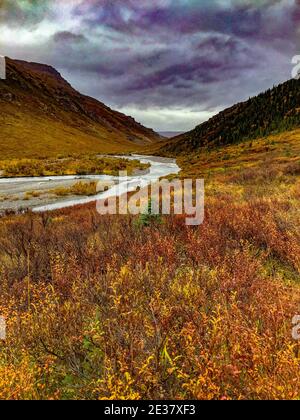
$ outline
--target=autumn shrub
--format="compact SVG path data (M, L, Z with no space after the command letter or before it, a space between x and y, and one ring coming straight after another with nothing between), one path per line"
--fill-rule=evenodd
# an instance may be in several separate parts
M137 218L127 216L99 216L91 205L49 213L7 216L0 219L0 313L7 318L7 341L0 343L0 396L4 399L161 399L300 399L299 343L291 338L291 320L299 311L300 298L299 231L295 203L266 199L253 202L230 202L221 200L207 203L204 224L198 227L186 227L184 216L164 217L159 225L151 224L140 229L134 228ZM277 263L283 270L270 271L270 261ZM293 278L286 274L293 270Z
M288 175L300 175L300 161L296 161L298 162L294 162L287 165L285 169L285 173Z
M148 227L152 224L161 224L162 220L160 215L153 212L151 198L148 202L147 208L146 208L145 212L140 215L136 223L137 228L138 227L143 227L147 226Z
M62 187L54 189L49 191L50 194L54 194L58 196L66 196L70 195L81 196L89 196L96 195L97 191L97 182L83 182L81 181L76 183L70 187Z

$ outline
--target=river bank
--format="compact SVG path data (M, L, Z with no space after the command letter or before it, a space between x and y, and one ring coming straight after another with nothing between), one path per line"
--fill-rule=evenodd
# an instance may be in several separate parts
M2 197L0 204L0 212L11 211L17 211L29 209L36 211L42 211L53 210L73 206L79 204L83 204L97 200L99 198L106 198L110 196L120 196L128 189L132 192L139 184L143 187L160 178L173 174L177 174L180 170L174 159L137 155L129 156L118 156L122 158L132 160L138 160L142 163L151 165L149 169L145 171L137 171L131 176L127 178L123 177L106 175L62 176L35 177L19 178L6 178L0 179L0 197ZM93 196L83 196L69 195L65 197L58 196L53 193L54 190L70 188L79 182L86 183L95 182L104 184L108 183L111 185L105 193L100 193Z

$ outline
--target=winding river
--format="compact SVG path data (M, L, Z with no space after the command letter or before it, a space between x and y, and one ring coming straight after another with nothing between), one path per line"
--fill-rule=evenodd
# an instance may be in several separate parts
M100 175L72 176L31 177L27 178L6 178L0 179L0 193L8 194L8 199L0 204L0 209L11 209L30 208L35 212L50 211L92 202L98 199L104 199L115 196L120 196L127 191L135 191L137 187L145 187L151 183L169 175L178 174L180 169L175 160L166 158L138 155L134 154L129 156L122 156L122 158L132 160L137 159L143 163L151 165L149 170L127 177ZM67 186L81 179L114 184L105 191L91 197L57 197L49 201L44 198L33 198L26 202L9 200L9 195L25 193L31 191L47 189L59 186Z

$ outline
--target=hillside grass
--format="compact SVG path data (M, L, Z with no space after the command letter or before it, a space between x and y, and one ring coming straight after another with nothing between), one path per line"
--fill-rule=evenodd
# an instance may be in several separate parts
M200 149L199 151L178 156L177 160L183 169L181 175L185 177L205 176L206 178L213 178L222 172L222 180L226 183L231 172L236 175L252 169L256 169L261 170L268 167L277 167L278 171L282 170L284 172L289 165L296 165L296 175L298 174L297 165L300 161L300 129L295 130L254 140L250 140L242 143L230 145L225 147L208 147Z
M80 127L81 120L76 121L76 115L72 121L69 115L65 115L70 121L57 119L34 112L29 109L21 109L17 111L15 105L3 103L1 105L0 124L1 130L0 141L1 159L30 158L28 159L57 157L58 155L71 156L75 154L91 155L99 153L108 154L128 153L133 150L139 150L140 146L134 144L121 133L106 129L90 122L88 129Z
M161 217L160 223L137 224L138 217L100 216L92 204L50 213L15 215L7 215L0 219L0 313L7 318L7 340L0 343L0 399L234 399L300 399L300 342L292 339L292 318L300 312L300 215L299 130L282 135L178 158L182 169L181 177L204 177L206 184L205 222L199 227L186 227L184 216Z
M2 159L21 158L44 158L55 157L59 154L68 155L78 154L117 153L128 152L139 149L139 144L145 144L157 141L161 138L155 133L139 124L133 119L113 110L95 99L79 94L54 68L41 64L24 62L7 58L6 62L7 78L0 81L0 147Z

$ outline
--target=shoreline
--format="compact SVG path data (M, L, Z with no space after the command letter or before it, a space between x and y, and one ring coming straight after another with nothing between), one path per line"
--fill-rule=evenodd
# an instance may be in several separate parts
M26 211L31 210L35 212L56 210L56 209L74 206L78 204L84 204L96 201L101 197L106 198L111 194L118 196L123 192L126 186L132 189L134 185L140 182L148 184L153 180L173 173L177 173L181 170L177 165L175 159L138 155L134 155L127 156L118 156L118 157L131 160L138 160L142 163L150 163L150 168L143 170L135 170L133 174L126 179L123 179L118 176L106 175L76 175L36 177L28 177L0 178L0 196L5 197L0 202L0 213ZM70 188L79 182L88 183L94 181L115 183L108 191L90 196L78 195L56 196L50 191L61 188Z

